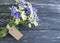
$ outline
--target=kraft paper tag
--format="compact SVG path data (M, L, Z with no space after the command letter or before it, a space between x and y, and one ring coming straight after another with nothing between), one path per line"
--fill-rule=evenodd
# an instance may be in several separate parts
M14 38L18 40L21 39L21 38L23 35L19 30L14 27L10 27L12 28L9 28L9 34L11 34Z

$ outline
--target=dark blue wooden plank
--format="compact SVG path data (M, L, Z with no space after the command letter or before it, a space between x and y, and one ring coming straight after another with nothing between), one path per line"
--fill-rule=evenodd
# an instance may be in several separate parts
M51 3L49 4L50 1L52 2L52 0L49 0L51 1L47 0L43 0L39 1L39 0L38 1L34 0L36 1L29 0L31 1L27 0L30 2L30 1L34 2L32 3L34 7L38 9L39 13L60 13L60 5L58 4L53 4ZM0 12L10 12L8 8L9 8L9 4L8 3L5 7L4 3L3 5L0 6ZM7 2L11 4L12 3L14 3L14 1L12 0L7 0L9 1L3 0L5 1L1 0L0 2L3 3L5 2L6 4ZM53 0L53 2L56 2L56 0ZM39 2L44 2L42 3ZM59 3L59 0L58 1ZM44 3L45 2L47 3ZM4 5L4 8L3 6ZM11 5L11 6L12 6L13 5Z
M38 27L34 27L34 26L30 29L60 29L60 14L39 14L38 12L39 20L40 18L39 25ZM6 22L8 22L9 17L10 18L10 13L0 13L0 28L2 24L4 26L3 24L6 24ZM22 28L21 25L19 27L22 29L26 29L30 30L29 29L28 27L24 27ZM5 23L4 23L4 22L5 22Z
M6 5L15 4L15 0L0 0L0 5Z
M33 5L38 11L39 14L43 14L50 13L54 13L54 14L56 13L60 13L60 5L50 4L42 4L38 5ZM1 5L0 8L0 12L10 12L9 7L9 6L13 6L11 5Z
M45 4L60 4L60 0L25 0L31 2L31 3L40 4L44 3Z
M41 12L42 14L45 13L43 14L50 13L60 13L60 5L52 4L42 4L38 5L33 5L34 7L38 9L38 13L40 14Z
M39 13L60 13L60 0L36 0L38 1L34 0L26 0L32 3L35 8L37 8Z
M0 5L0 13L3 12L10 12L9 7L13 6L11 5Z
M40 16L39 16L41 20L40 21L40 27L43 29L60 29L60 14L40 14Z
M39 1L33 0L35 1L31 0L27 0L30 2L31 1L34 6L38 9L39 13L60 13L60 5L58 4L51 4L53 3L57 3L60 2L59 0L52 0L54 1L50 0L51 1L48 0L37 0ZM6 5L9 5L9 2L11 4L16 2L13 0L7 0L9 1L5 0L4 1L2 0L0 2L1 5L5 5L4 4L7 3ZM6 12L10 12L8 8L10 6L3 6L5 7L1 6L0 7L0 12L3 12L1 11ZM49 2L53 2L51 3ZM1 4L2 2L3 4Z
M60 31L58 30L20 30L23 34L24 35L19 41L15 40L12 36L8 35L4 38L0 39L0 43L9 43L7 42L12 43L60 43Z
M38 1L34 0L26 0L26 1L36 4L43 4L41 3L48 4L60 4L60 0L36 0ZM15 4L15 0L0 0L0 5L4 5ZM21 1L22 0L20 0L20 1Z

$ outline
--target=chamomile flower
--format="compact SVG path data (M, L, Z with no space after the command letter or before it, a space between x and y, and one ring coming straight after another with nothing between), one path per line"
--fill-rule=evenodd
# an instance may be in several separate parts
M38 22L34 21L34 25L37 26L38 26Z
M31 25L31 23L28 24L29 28L33 27Z
M22 19L25 20L27 19L27 15L26 17L25 12L24 10L21 15Z
M18 6L21 11L22 9L23 11L24 7L20 6Z
M15 19L16 26L17 25L18 25L20 21L20 19L19 18Z

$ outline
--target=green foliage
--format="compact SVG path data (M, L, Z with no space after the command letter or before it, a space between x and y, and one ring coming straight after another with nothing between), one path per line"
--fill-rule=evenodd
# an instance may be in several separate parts
M0 38L5 37L7 35L8 31L8 29L4 27L1 31L0 29Z

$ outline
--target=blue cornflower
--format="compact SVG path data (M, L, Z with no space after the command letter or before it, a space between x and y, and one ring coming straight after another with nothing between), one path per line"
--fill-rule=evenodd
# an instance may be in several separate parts
M10 14L16 18L19 18L20 14L20 12L14 12L16 13L12 13Z
M8 8L11 10L11 16L15 16L13 17L17 18L21 15L20 14L17 9L17 7L13 6Z
M38 21L39 21L39 19L36 12L34 11L33 10L35 20Z
M27 2L19 1L18 4L24 6L25 7L29 6Z
M22 10L26 12L24 13L31 14L30 8L28 6L24 9Z
M32 14L31 13L29 6L27 6L26 9L28 14Z
M19 5L23 5L24 7L24 2L19 1L18 3Z
M28 6L28 3L25 3L25 6Z
M33 11L37 12L37 9L35 8L33 8Z
M29 10L30 10L29 6L27 6L26 9Z
M9 7L9 9L12 10L10 11L14 13L18 11L16 6L11 6L13 7Z

